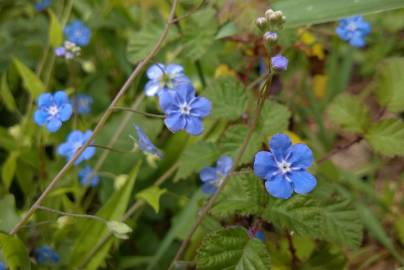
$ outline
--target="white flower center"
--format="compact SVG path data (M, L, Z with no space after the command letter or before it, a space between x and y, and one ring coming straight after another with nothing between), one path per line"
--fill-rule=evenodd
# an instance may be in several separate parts
M291 166L291 164L287 162L284 159L282 162L278 163L278 167L282 173L283 174L285 174L291 171L292 171Z
M54 106L49 107L48 112L51 116L54 116L59 113L59 110L57 106L56 105L52 105Z
M348 31L349 31L353 32L357 30L357 26L355 22L351 22L349 23L348 23L347 27Z
M180 105L180 110L181 114L189 115L191 110L191 106L190 108L189 104L185 103Z

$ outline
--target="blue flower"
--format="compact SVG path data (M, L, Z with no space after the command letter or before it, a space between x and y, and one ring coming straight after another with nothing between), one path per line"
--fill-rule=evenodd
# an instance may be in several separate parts
M271 58L271 65L273 69L278 70L283 70L283 71L287 70L288 64L288 59L282 55L280 54L277 55Z
M91 96L83 94L79 94L73 99L73 103L75 111L79 114L87 114L91 112L91 106L93 102L93 98Z
M53 0L41 0L39 1L35 4L35 8L37 12L40 12L44 10L49 7L52 1Z
M160 93L160 106L166 115L165 124L173 133L183 129L190 134L195 136L201 134L203 131L202 119L211 113L211 102L207 99L203 97L196 97L192 85L188 84L179 86L176 91L164 91Z
M288 136L284 134L275 134L269 143L271 152L263 151L258 152L255 156L254 167L254 173L265 181L265 186L269 194L277 198L288 199L294 191L299 194L307 194L313 190L317 183L316 178L306 170L313 164L313 155L311 150L306 144L292 144Z
M348 42L354 47L360 48L365 46L365 38L371 31L371 27L369 23L364 20L362 16L353 16L351 17L342 19L339 21L339 25L336 30L337 35L343 40Z
M262 241L265 241L265 233L263 231L259 230L255 233L255 237Z
M232 159L228 156L223 155L218 159L216 168L214 167L209 167L203 168L200 172L200 178L203 183L202 190L204 192L210 195L211 195L216 192L217 188L220 186L221 182L231 169L233 164Z
M100 179L98 175L93 174L93 171L91 167L90 166L86 166L78 173L81 185L86 186L90 186L94 187L98 185Z
M264 38L266 41L273 42L277 40L278 38L278 34L275 32L267 31L269 32L265 32L263 38L264 36Z
M6 267L4 263L0 261L0 270L6 270Z
M47 129L51 132L55 132L61 127L62 123L70 119L72 112L72 106L65 92L61 91L57 91L55 94L45 93L39 96L37 100L37 104L38 108L35 112L34 117L35 122L39 125L46 125Z
M88 45L89 42L91 37L91 31L85 24L78 20L74 20L76 21L73 21L64 28L64 33L68 41L72 42L80 46L84 46Z
M192 84L190 80L184 73L183 67L179 65L175 64L170 64L166 66L160 63L153 65L147 70L147 77L150 79L145 86L145 92L147 96L154 96L161 91L168 90L174 90L181 85L186 84Z
M158 158L162 158L162 153L151 141L140 127L136 125L134 125L137 137L137 143L140 148L144 153L154 155L152 156L157 156Z
M34 254L35 258L39 265L40 264L56 264L58 263L60 259L58 253L50 247L46 245L36 249L34 252Z
M67 138L67 141L59 146L57 150L58 154L64 156L69 160L70 160L76 151L85 144L92 134L92 131L88 130L84 133L80 131L76 130L70 133ZM87 147L84 151L75 162L75 166L84 160L87 160L91 158L95 153L96 151L95 147Z
M57 57L63 57L66 59L72 59L80 55L81 49L82 48L78 47L75 43L69 41L65 41L63 45L63 46L55 48L54 52Z

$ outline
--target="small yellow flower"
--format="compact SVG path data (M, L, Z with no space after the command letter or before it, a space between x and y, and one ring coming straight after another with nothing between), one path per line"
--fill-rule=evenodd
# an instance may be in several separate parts
M228 65L224 64L221 64L216 68L215 73L215 78L229 76L236 76L236 75L235 71L231 69Z

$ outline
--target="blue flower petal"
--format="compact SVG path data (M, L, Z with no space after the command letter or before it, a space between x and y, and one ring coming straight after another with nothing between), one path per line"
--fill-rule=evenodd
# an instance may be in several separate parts
M202 122L200 118L189 116L186 122L185 131L194 136L200 135L203 131L204 130Z
M87 147L82 154L83 158L86 160L90 159L95 153L96 152L96 148L94 147Z
M63 91L57 91L54 95L53 97L56 104L56 105L60 106L65 104L66 103L70 102L69 101L67 94Z
M313 162L313 154L311 150L307 145L303 144L296 144L294 145L293 145L289 148L290 154L288 161L292 164L292 168L298 168L305 169L311 166Z
M202 169L199 174L202 182L209 182L216 181L218 177L216 169L212 167L206 167Z
M209 195L213 195L217 190L217 187L213 184L215 183L207 182L203 184L201 190L205 193Z
M168 115L166 119L164 120L165 124L169 130L170 129L173 132L177 132L180 130L185 128L186 123L185 119L181 114L177 113L173 113L173 114Z
M233 161L232 161L231 157L224 155L222 156L221 156L217 162L217 170L224 176L228 174L231 169L233 165Z
M188 84L185 84L178 87L175 92L177 93L176 97L178 98L178 102L183 103L189 103L195 96L195 91L192 85Z
M157 64L153 64L155 65L150 66L146 73L149 79L155 80L159 79L163 75L165 71L165 67L163 64L159 63Z
M311 174L306 171L302 170L298 170L300 171L295 171L291 172L289 177L293 184L294 191L299 194L306 194L310 192L316 187L317 183L316 178Z
M161 89L161 85L159 81L155 80L150 80L150 81L146 83L145 88L145 92L146 96L155 96Z
M56 118L53 118L49 120L46 124L47 128L49 131L50 132L56 132L62 125L62 121Z
M46 106L50 106L53 102L53 98L52 94L48 93L43 93L45 94L41 94L38 98L37 103L39 107Z
M212 107L211 102L207 99L203 97L196 97L190 105L192 109L191 110L191 114L198 117L206 117L211 111Z
M68 136L67 142L69 143L73 143L78 141L81 140L82 136L82 133L83 132L75 130L77 131L72 131Z
M178 73L182 73L184 70L182 66L177 64L169 64L166 68L167 72L169 75L173 75Z
M172 91L161 91L159 94L159 101L161 109L166 113L167 113L173 109L175 108L179 108L176 105L174 95L176 94Z
M284 134L280 133L273 135L271 140L269 143L271 152L273 153L277 162L279 162L285 159L289 148L292 144L288 136Z
M42 110L36 110L34 114L34 118L35 122L39 125L41 125L45 124L46 120L47 120L48 114Z
M263 179L265 179L269 178L277 173L279 169L274 159L274 157L272 153L265 151L260 151L255 155L254 166L253 165L255 175Z
M61 107L59 112L60 118L63 121L67 121L71 117L73 110L71 105L70 104L66 104Z
M265 182L265 186L268 192L268 193L277 198L283 199L287 199L290 198L293 192L292 185L285 178L281 176L276 176L273 180L269 180Z

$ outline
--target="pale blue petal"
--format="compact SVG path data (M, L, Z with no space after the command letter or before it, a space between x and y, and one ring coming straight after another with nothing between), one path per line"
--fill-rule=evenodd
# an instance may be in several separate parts
M197 117L189 116L186 122L185 130L190 134L194 136L200 135L203 131L204 130L203 127L202 121L198 118Z
M311 150L307 145L303 144L294 144L296 145L292 145L289 149L290 153L290 156L288 160L292 165L291 167L294 168L300 168L305 169L311 166L313 162L313 154Z
M75 130L77 131L72 131L68 136L67 142L72 143L79 141L82 139L82 135L83 135L81 131Z
M191 108L191 114L198 117L206 117L211 111L212 107L211 102L207 99L203 97L198 97L193 100L194 101L190 104Z
M186 122L184 118L181 114L177 113L173 113L175 114L168 115L166 119L164 120L165 124L169 130L170 129L173 132L177 132L180 130L185 128Z
M47 113L41 110L37 110L36 112L35 110L34 119L35 121L38 125L42 125L46 122L48 115Z
M51 105L53 102L53 96L49 93L45 93L41 95L38 98L37 103L39 107L43 106L47 107Z
M69 102L69 100L67 94L63 91L57 91L54 95L54 100L57 105L60 106L64 105L64 104Z
M254 164L253 166L255 175L263 179L266 179L273 175L275 175L278 171L279 170L275 161L272 153L265 151L259 151L255 156Z
M169 64L166 68L168 74L170 75L174 75L178 73L182 73L184 70L182 66L177 64Z
M94 157L95 151L96 153L96 148L94 147L87 147L82 154L83 158L86 160L90 159L93 155Z
M160 78L162 77L165 71L165 66L163 64L159 63L157 64L153 64L155 65L150 66L146 73L149 79L155 80Z
M214 184L210 182L207 182L203 184L201 190L205 193L209 195L213 195L217 190L217 188Z
M294 191L299 194L306 194L310 192L314 189L317 184L316 178L311 174L306 171L302 170L298 171L293 171L291 172L289 177L293 184Z
M231 169L233 164L231 157L223 155L224 156L221 156L217 162L217 170L223 175L227 175Z
M146 96L154 96L161 90L162 90L161 86L159 81L155 80L150 80L152 81L147 82L145 86L145 92Z
M66 104L62 106L59 113L61 121L65 121L69 120L72 114L73 110L71 105L70 104Z
M273 135L271 140L269 143L271 152L273 153L277 162L280 162L285 159L289 148L292 144L288 136L284 134L280 133Z
M71 144L69 143L64 143L58 146L60 147L57 148L57 152L59 155L66 156L70 153L71 149Z
M62 121L56 118L53 118L49 120L46 124L47 128L49 131L50 132L56 132L62 125Z
M269 180L265 182L265 186L268 193L277 198L283 199L287 199L290 198L293 192L292 185L285 179L281 176L279 176L271 180Z
M175 92L177 93L177 98L178 98L177 102L184 103L189 103L195 96L195 91L192 85L188 84L184 84L179 86L178 86Z
M216 181L218 177L216 169L212 167L206 167L201 170L199 174L202 182L209 182Z
M176 106L174 95L176 94L172 91L161 91L159 94L159 101L161 109L166 113L178 107Z

